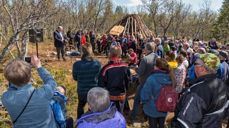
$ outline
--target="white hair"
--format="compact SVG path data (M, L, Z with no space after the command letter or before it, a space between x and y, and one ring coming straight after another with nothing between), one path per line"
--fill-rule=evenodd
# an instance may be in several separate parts
M106 110L110 105L110 101L109 92L106 90L100 87L95 87L91 89L90 89L87 95L87 101L89 105L92 112L101 112Z

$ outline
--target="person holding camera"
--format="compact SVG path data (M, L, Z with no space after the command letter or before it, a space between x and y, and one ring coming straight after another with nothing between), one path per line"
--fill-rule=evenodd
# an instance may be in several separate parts
M8 90L2 95L2 102L9 114L13 124L13 128L57 128L56 124L50 104L54 94L54 90L57 84L54 79L46 69L42 66L40 61L36 55L31 58L31 64L28 63L22 60L16 59L7 64L7 65L4 69L4 77L8 80L9 84ZM43 81L44 85L39 88L34 88L31 83L32 71L32 66L36 68L40 77Z

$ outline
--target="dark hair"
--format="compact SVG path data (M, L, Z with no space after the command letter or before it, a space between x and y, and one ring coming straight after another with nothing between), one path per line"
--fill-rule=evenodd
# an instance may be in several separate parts
M156 67L160 69L165 71L169 71L169 66L167 60L163 58L157 58L156 61Z
M177 56L176 61L179 63L177 64L182 64L184 60L184 57L182 55L178 55L178 58Z
M170 60L169 61L177 59L176 58L175 53L171 51L167 52L166 54L169 58Z
M187 57L187 53L183 48L180 52L181 55L186 58Z

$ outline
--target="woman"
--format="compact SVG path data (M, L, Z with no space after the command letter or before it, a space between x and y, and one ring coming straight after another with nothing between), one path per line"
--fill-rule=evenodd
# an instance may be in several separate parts
M78 104L77 115L78 120L80 118L83 113L84 115L84 107L87 101L87 94L90 89L94 87L98 86L98 77L101 67L101 66L100 62L94 59L93 54L92 48L90 44L86 43L85 45L82 45L82 53L81 61L78 61L73 64L73 68L72 73L74 80L78 81L77 82Z
M184 83L185 85L186 73L187 75L187 70L184 64L183 65L184 59L185 58L181 55L179 55L176 59L176 60L178 64L178 66L174 71L176 82L176 89L177 93L181 93L181 92L185 86Z
M165 86L167 85L171 85L172 83L170 75L169 66L166 60L161 58L157 58L156 61L156 65L153 72L152 73L148 78L145 83L141 91L141 101L142 99L144 113L148 116L150 128L164 128L164 124L167 113L165 112L161 112L157 111L155 104L155 102L160 93L160 89Z
M51 107L50 108L50 103L53 97L55 86L56 88L56 82L46 69L42 67L39 59L34 55L31 60L31 64L36 68L40 76L43 81L44 85L39 88L35 89L32 85L31 80L31 65L26 62L22 60L14 60L7 65L4 70L4 75L10 84L8 90L3 94L2 99L3 104L6 108L10 116L13 123L13 128L57 128L56 124Z

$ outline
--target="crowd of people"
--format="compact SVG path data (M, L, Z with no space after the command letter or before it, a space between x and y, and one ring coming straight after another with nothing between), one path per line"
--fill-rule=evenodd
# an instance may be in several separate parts
M69 41L74 43L81 54L81 60L74 63L72 67L72 76L77 84L78 103L77 110L77 119L75 125L73 125L73 119L66 116L66 105L67 99L64 86L58 86L51 74L42 66L39 58L33 56L30 64L18 59L12 61L4 68L4 76L9 82L9 87L2 97L2 102L9 114L15 128L26 128L30 127L37 128L69 128L73 127L82 128L126 128L127 124L126 121L128 117L133 124L138 121L138 116L146 117L150 128L163 128L166 122L166 116L171 112L175 115L169 124L173 128L197 128L201 127L216 128L221 128L222 120L228 120L229 110L229 58L228 54L229 48L229 44L219 44L213 39L207 43L198 39L192 40L188 40L185 38L177 40L162 38L153 38L143 39L140 34L115 36L109 35L98 36L93 32L86 33L78 31L74 36L68 32ZM162 91L166 87L172 87L178 98L175 102L176 107L173 111L162 111L158 107L158 101ZM60 53L64 61L64 40L63 27L59 26L54 33L54 43L57 50L57 58L60 59ZM137 79L138 83L134 98L133 109L126 115L125 110L129 108L128 97L128 89L133 86L132 82ZM31 70L32 66L36 68L44 84L39 88L33 88L31 80ZM108 56L108 64L102 65L93 54L95 51ZM138 113L143 107L144 116ZM88 104L88 111L84 112L86 104ZM167 100L172 104L173 97ZM132 71L135 71L137 75L133 76Z

